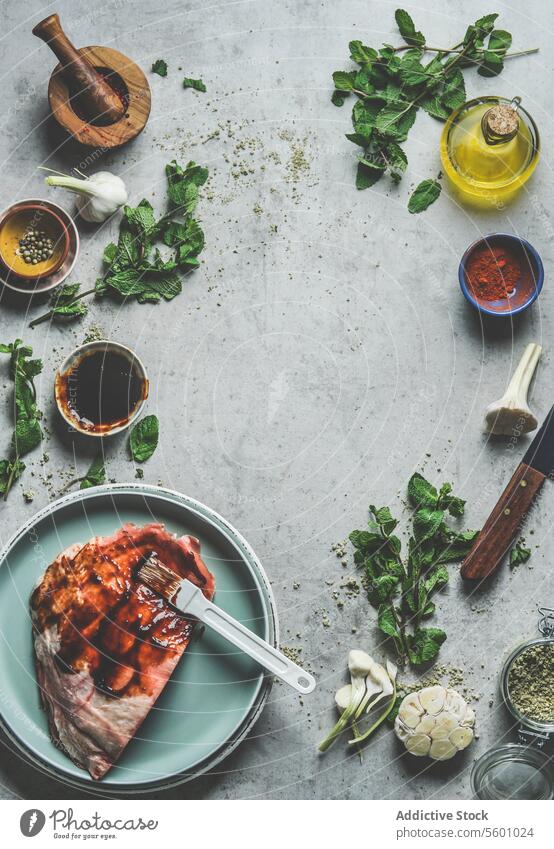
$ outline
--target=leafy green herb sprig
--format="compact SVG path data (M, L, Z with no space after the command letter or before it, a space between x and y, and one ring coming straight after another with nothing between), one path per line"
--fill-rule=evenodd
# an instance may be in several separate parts
M401 555L401 540L393 533L399 522L391 516L390 508L370 506L369 530L354 530L349 538L355 549L354 558L356 565L364 570L369 601L377 611L379 629L394 642L399 659L417 667L434 659L447 635L442 629L423 624L435 613L435 604L432 599L436 592L445 586L449 577L446 564L462 560L469 551L478 533L472 530L457 532L446 523L447 514L457 518L463 516L465 502L453 494L451 484L445 482L439 491L417 472L408 483L408 499L415 509L412 518L412 535L409 539L405 560Z
M175 160L166 166L167 190L169 211L157 221L152 205L144 198L136 208L125 205L117 244L111 243L104 250L103 258L106 269L102 277L98 278L93 288L81 292L79 284L66 285L53 294L49 311L31 322L32 327L49 320L78 318L86 314L87 308L82 299L91 295L102 297L107 294L124 299L133 297L140 303L158 303L161 299L170 300L182 292L181 276L197 268L200 263L198 257L204 247L204 233L193 215L199 201L199 189L208 179L208 169L190 161L184 169ZM157 243L173 249L173 255L168 259L163 258Z
M367 46L358 40L350 42L350 58L359 66L357 70L334 72L333 77L335 88L331 102L341 107L349 95L354 94L357 99L352 112L353 131L345 137L362 149L357 168L356 185L359 190L373 186L387 172L395 183L400 181L407 168L408 160L401 145L407 138L420 107L434 118L443 121L466 100L463 68L476 67L480 75L491 77L502 72L504 59L536 52L536 49L508 53L512 40L511 33L494 27L498 14L487 14L468 27L463 40L449 48L433 47L428 44L425 36L417 30L411 17L405 10L397 9L394 16L405 43L397 47L385 43L379 50ZM417 213L428 207L440 195L440 184L435 180L427 180L410 198L410 212ZM426 63L424 57L430 53L436 54Z
M21 458L37 447L41 443L43 436L40 424L42 414L37 405L34 378L42 372L42 360L32 358L32 348L23 344L22 340L16 339L12 344L0 344L0 353L10 354L10 376L14 384L14 427L9 458L0 461L0 491L5 501L13 484L21 475L25 468L25 464Z
M71 480L62 488L61 493L64 493L78 483L81 490L90 488L104 484L106 481L106 471L104 454L101 451L93 460L88 470L85 475Z

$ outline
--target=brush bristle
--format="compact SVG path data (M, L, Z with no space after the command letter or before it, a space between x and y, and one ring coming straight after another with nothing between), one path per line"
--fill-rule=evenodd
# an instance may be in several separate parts
M143 583L169 601L178 592L181 582L181 578L172 570L167 567L154 557L151 557L140 566L138 573L138 579Z

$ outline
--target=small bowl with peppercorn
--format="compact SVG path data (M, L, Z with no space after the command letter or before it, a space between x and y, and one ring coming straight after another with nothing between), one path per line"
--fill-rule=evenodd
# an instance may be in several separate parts
M468 247L461 260L458 273L461 290L468 302L481 313L496 317L511 317L526 310L538 297L542 289L544 278L544 267L539 254L529 242L517 236L509 234L498 233L486 236L478 240Z
M70 235L69 228L64 218L50 202L24 200L14 204L0 215L0 258L5 270L3 276L16 284L13 288L18 288L17 282L36 282L44 278L52 278L65 262L70 250Z

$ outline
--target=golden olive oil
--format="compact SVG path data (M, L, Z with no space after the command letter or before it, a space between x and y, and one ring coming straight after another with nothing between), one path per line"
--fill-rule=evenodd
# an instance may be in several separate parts
M512 199L530 177L537 165L539 154L539 134L533 119L521 106L518 97L512 101L498 97L482 97L468 102L453 113L447 121L441 139L441 158L444 170L451 182L460 200L480 206L494 206L501 207Z

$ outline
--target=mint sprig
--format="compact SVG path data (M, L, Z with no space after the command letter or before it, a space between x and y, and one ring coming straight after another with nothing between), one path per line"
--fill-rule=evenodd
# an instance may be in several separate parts
M0 491L5 501L13 484L21 475L25 468L25 464L21 458L40 445L43 436L40 424L42 413L38 408L34 380L42 371L42 360L32 358L32 348L23 344L22 340L16 339L12 344L0 344L0 353L10 354L10 376L14 385L14 425L9 458L0 461Z
M30 323L31 328L51 319L74 319L86 314L86 308L81 302L83 298L93 295L100 298L108 294L119 299L135 299L140 303L157 303L163 300L171 300L182 292L182 277L199 266L199 255L204 247L204 234L198 222L193 216L199 200L199 190L208 178L208 169L189 161L184 170L175 160L166 165L168 211L158 219L150 202L144 198L136 207L124 206L118 242L108 244L103 253L104 273L96 282L94 287L81 292L78 283L65 286L53 296L50 310ZM163 256L164 247L173 248L171 255Z
M404 43L396 47L385 43L380 49L370 48L358 40L350 42L350 59L359 66L356 70L337 71L333 74L334 90L331 100L339 108L351 94L357 98L352 113L353 133L347 134L347 138L361 148L356 175L356 187L361 190L374 186L387 172L395 183L399 182L407 168L407 157L399 146L406 140L420 107L435 119L443 121L466 100L463 68L475 67L482 76L496 76L503 70L504 59L536 52L538 48L508 53L512 40L511 33L495 28L497 13L485 15L469 26L462 41L449 48L429 46L426 38L416 27L408 11L397 9L394 16ZM437 199L440 193L440 185L433 179L419 185L410 200L410 212L421 212ZM429 53L436 54L429 60Z
M469 551L477 535L477 531L458 532L447 524L447 516L460 517L464 512L465 502L453 493L451 484L446 483L438 490L417 472L408 482L408 498L414 509L412 517L412 534L408 540L407 555L403 559L401 541L394 533L398 523L388 507L377 508L371 504L369 530L354 530L349 538L354 547L354 561L364 572L369 602L377 611L377 625L386 636L391 638L400 660L407 660L414 666L423 665L434 659L447 635L442 629L425 624L435 612L433 596L445 586L449 578L445 564L462 560Z

